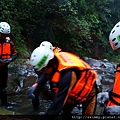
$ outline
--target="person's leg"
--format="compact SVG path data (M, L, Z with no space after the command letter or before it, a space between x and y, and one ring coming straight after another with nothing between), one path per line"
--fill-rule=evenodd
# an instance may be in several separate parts
M94 115L95 113L97 101L96 98L97 100L97 89L96 85L95 85L89 96L88 96L86 100L82 105L83 105L82 110L82 115Z
M4 67L0 67L0 74L1 72L0 77L0 93L1 99L1 103L3 107L3 108L7 109L11 109L14 107L10 105L7 101L7 91L6 91L8 79L8 67L6 66L2 66Z
M35 95L35 99L31 101L33 102L32 103L34 110L39 110L39 95Z
M6 90L7 86L8 74L8 70L7 66L2 67L0 69L0 74L1 72L0 77L0 84L1 96L1 100L2 106L6 105L7 103L7 91Z
M1 95L1 100L2 106L8 105L7 104L7 93L6 88L5 86L2 90Z
M2 97L2 92L1 85L0 83L0 101ZM1 104L2 106L2 101Z
M36 99L32 100L32 103L34 110L39 110L39 96L44 86L38 86L35 90L34 92L35 98Z
M66 103L63 108L63 112L62 119L65 120L72 120L72 116L71 112L75 106L77 104L71 104L67 102Z

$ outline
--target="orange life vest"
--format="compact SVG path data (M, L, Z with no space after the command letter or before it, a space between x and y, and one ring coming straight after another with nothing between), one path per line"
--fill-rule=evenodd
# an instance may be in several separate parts
M8 37L6 37L5 41L2 43L0 43L0 58L5 59L10 58L10 53L11 55L10 48L10 38Z
M111 106L120 105L120 66L117 68L116 75L114 83L113 89L110 93L109 98L109 102L108 100L107 106Z
M77 56L68 52L58 52L54 51L54 53L57 58L59 62L58 69L57 73L56 71L52 78L52 83L54 84L59 82L60 78L60 72L65 69L75 68L79 69L81 77L80 78L77 82L76 84L69 94L69 96L67 100L68 101L72 103L77 102L75 101L83 102L87 97L91 91L93 87L96 80L97 76L96 72L90 67L90 65L85 62ZM53 91L57 93L59 89L58 88L57 86L53 87Z

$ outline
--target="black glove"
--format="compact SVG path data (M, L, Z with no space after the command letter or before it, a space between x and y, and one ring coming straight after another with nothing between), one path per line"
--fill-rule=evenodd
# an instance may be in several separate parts
M35 87L31 87L28 89L26 94L27 98L34 100L35 98L34 92L37 87L36 85Z
M4 59L4 64L9 64L12 60L13 59L9 58L5 60Z

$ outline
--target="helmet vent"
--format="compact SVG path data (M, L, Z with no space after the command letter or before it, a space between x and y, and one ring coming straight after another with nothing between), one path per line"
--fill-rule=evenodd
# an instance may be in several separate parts
M115 43L115 46L119 45L118 44L118 43L119 42Z
M116 31L115 30L111 32L113 33L112 34Z
M118 25L115 27L119 27L119 25Z
M112 41L114 42L116 39L115 37Z
M33 59L30 61L34 61L34 59Z
M43 43L42 46L45 46Z

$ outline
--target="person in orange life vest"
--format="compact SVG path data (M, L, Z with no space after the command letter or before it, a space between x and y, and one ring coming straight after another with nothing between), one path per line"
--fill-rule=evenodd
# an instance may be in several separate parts
M35 113L39 112L39 96L44 87L47 80L47 79L46 75L39 71L36 71L35 69L35 71L38 76L37 80L36 78L36 83L38 84L34 84L31 88L30 86L30 89L27 90L27 95L26 93L27 97L27 98L32 99L32 103L34 110L30 112L34 114ZM60 51L61 51L61 49L57 47L54 47L53 47L51 43L47 41L43 41L40 45L40 47L46 47L53 48L54 50L55 52L55 50ZM46 92L48 97L50 98L48 99L52 99L52 95L49 94L49 92ZM56 49L54 48L58 48Z
M47 80L47 78L45 74L40 71L36 71L35 69L35 72L38 76L37 80L36 78L36 83L31 87L28 89L26 94L27 96L27 98L32 99L32 103L34 110L30 112L34 114L35 113L39 112L39 96L41 92L45 87L44 87ZM49 47L50 48L51 47L52 49L52 44L50 42L46 41L43 42L39 45L42 47ZM52 99L52 97L49 93L46 95L49 95L49 98ZM61 48L57 49L60 50L60 49Z
M52 93L53 91L54 98L53 96L53 101L46 113L46 116L51 115L52 117L56 117L61 113L59 112L63 111L63 116L69 118L67 117L71 115L72 108L76 106L76 104L81 103L83 104L82 114L85 115L93 115L95 111L96 105L97 89L96 85L97 73L84 61L77 56L71 53L67 52L60 51L60 49L56 50L58 48L53 48L51 44L51 46L45 45L41 45L35 49L32 53L30 59L30 63L34 68L37 71L43 72L43 74L47 75L50 82ZM32 87L40 86L39 85L39 83L35 83ZM42 81L46 81L42 80L40 81Z
M4 108L9 109L13 108L12 107L7 101L7 94L6 90L7 86L8 74L8 65L9 63L17 58L17 55L18 53L13 42L12 41L9 36L10 34L10 25L6 22L0 22L0 94L1 104Z
M98 103L104 105L105 105L104 114L107 115L120 115L120 88L119 90L120 84L120 65L117 65L116 72L116 74L114 82L112 89L111 88L108 92L106 91L107 92L102 92L98 94L97 99ZM112 29L109 36L109 40L112 50L116 50L120 51L120 20Z

